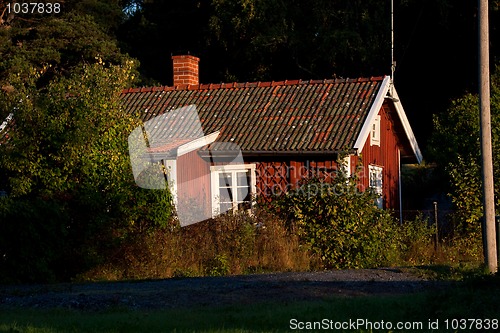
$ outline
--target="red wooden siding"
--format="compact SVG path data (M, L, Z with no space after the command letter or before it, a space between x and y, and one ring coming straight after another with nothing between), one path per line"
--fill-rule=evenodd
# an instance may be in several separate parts
M364 169L364 174L361 180L361 186L368 189L369 183L369 165L375 165L383 168L383 185L384 207L399 210L399 170L400 166L399 161L399 150L400 144L394 128L393 112L385 102L379 113L381 117L380 126L380 146L370 145L370 137L366 141L361 155Z
M278 195L287 191L290 183L289 176L289 164L285 162L275 161L271 162L256 162L256 185L257 195L261 197L267 199L274 195Z
M211 214L211 194L210 163L204 160L198 155L198 151L196 150L181 156L177 160L177 185L178 201L181 205L178 207L191 207L203 210L207 214Z
M300 181L306 178L316 177L330 181L336 174L338 164L334 161L336 154L331 155L315 159L288 160L258 161L254 161L256 164L256 172L257 194L264 200L269 201L273 195L278 195L288 191L297 187Z

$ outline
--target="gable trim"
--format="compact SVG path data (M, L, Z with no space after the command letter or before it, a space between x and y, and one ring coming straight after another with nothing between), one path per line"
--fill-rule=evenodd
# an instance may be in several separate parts
M369 136L371 131L371 124L373 123L381 108L390 86L390 77L386 75L379 90L372 105L368 114L355 143L353 148L357 150L358 154L361 153L365 143Z
M390 92L392 97L395 108L403 126L405 132L414 154L419 164L423 161L423 156L420 149L415 136L410 125L403 107L399 97L394 87L393 86Z
M423 161L423 157L415 136L412 130L402 104L394 86L392 85L390 77L386 76L371 108L353 148L357 150L358 154L362 152L364 145L370 134L371 126L383 105L385 98L390 97L396 110L398 116L403 126L406 135L415 156L419 164Z
M216 140L220 133L220 131L217 131L210 134L194 140L185 144L182 145L177 148L177 157L179 157L202 147L212 143Z

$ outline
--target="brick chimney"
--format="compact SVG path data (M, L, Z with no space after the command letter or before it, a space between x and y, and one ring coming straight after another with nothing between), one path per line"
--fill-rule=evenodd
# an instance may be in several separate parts
M189 55L178 55L176 56L172 56L173 64L173 86L184 85L199 85L199 58Z

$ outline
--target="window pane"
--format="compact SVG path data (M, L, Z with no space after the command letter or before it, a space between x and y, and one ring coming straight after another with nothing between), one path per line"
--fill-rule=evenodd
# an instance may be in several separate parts
M251 194L248 187L244 187L242 188L238 188L237 191L237 198L238 202L245 201L250 201L250 198Z
M372 169L370 172L370 187L375 188L376 186L376 175L373 171Z
M231 173L219 173L219 187L228 187L232 186L232 177Z
M233 197L232 190L231 188L220 188L219 191L219 200L221 203L224 202L229 202L229 203L233 201Z
M232 210L232 203L220 203L219 208L220 209L219 213L222 213Z
M240 186L248 186L251 184L250 175L250 170L246 170L245 172L237 172L237 185Z
M376 193L381 194L382 192L383 181L382 180L382 169L380 168L371 167L369 173L369 181L370 187L374 188Z

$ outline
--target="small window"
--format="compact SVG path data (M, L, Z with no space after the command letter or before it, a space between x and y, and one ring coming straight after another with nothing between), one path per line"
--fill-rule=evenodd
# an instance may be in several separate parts
M372 146L375 145L380 146L380 122L381 118L378 114L375 118L373 123L372 124L370 134L370 143Z
M212 175L212 215L215 216L231 210L246 209L251 209L252 197L255 193L255 164L246 164L244 165L231 165L211 167Z
M374 191L377 195L377 200L376 198L375 205L379 208L383 208L383 168L378 166L369 165L369 184L370 188L374 189Z

